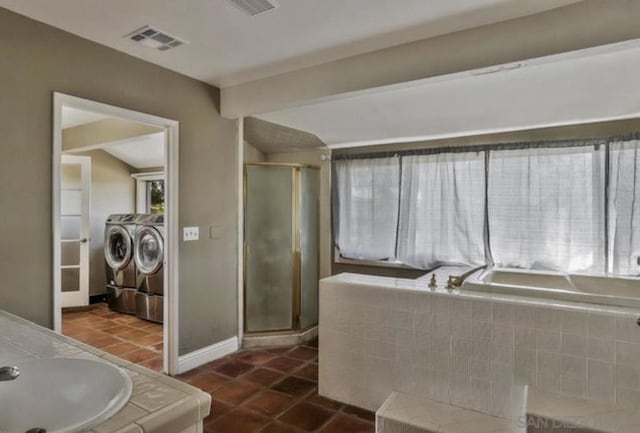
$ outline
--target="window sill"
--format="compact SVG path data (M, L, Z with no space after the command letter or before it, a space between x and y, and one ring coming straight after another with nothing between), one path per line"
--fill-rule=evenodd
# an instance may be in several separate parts
M408 266L401 262L393 262L382 260L370 260L352 259L343 257L340 252L336 247L334 250L334 263L343 264L366 266L399 269L418 271L421 270Z

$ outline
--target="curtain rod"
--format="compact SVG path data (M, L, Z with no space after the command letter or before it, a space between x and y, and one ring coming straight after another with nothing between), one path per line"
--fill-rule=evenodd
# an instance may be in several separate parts
M640 140L640 131L628 134L604 137L573 139L545 140L526 142L525 141L488 144L449 146L444 146L429 148L420 148L403 150L336 154L335 152L332 156L332 161L345 160L387 158L393 157L425 155L444 153L481 152L495 150L514 150L532 148L553 148L591 146L598 146L617 141Z

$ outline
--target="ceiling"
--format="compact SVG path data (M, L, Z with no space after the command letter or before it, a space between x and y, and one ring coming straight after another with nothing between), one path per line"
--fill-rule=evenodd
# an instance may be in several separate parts
M294 129L262 120L253 117L249 117L244 119L244 139L253 146L262 152L266 154L281 152L287 152L316 149L320 148L325 149L325 144L316 136L307 132Z
M179 1L157 0L0 0L0 6L164 67L221 87L228 86L404 43L531 14L577 2L579 0L401 0L277 0L279 8L253 17L246 15L226 0L187 0ZM167 51L157 51L122 37L148 24L185 40L190 43Z
M138 169L160 167L164 167L164 132L157 133L140 136L118 142L108 143L102 146L101 149L131 166Z
M263 120L315 134L331 148L354 147L369 145L418 141L565 125L570 125L640 117L640 104L636 96L640 91L640 84L634 72L640 69L640 40L636 40L557 55L512 64L421 80L415 82L358 92L294 108L258 115Z
M78 126L90 123L108 118L108 116L92 112L86 111L64 106L62 109L62 113L61 128L64 129Z

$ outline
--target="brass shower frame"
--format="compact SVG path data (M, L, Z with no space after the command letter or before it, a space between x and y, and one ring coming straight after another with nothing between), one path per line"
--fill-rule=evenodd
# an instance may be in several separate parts
M302 300L301 295L301 223L300 219L301 197L301 169L305 168L317 170L319 175L320 166L297 163L253 162L244 163L243 172L243 206L245 210L247 206L247 167L252 166L275 167L292 168L292 243L291 247L292 259L292 309L291 328L261 331L248 331L247 326L247 265L248 247L246 239L246 212L243 222L243 313L243 326L245 334L257 336L279 335L288 334L294 331L303 332L318 325L316 324L310 325L303 329L300 328L301 304ZM319 250L318 252L318 268L319 266Z

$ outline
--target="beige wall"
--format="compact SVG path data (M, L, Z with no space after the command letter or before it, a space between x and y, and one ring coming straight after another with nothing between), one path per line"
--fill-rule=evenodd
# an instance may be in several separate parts
M596 123L585 125L537 129L516 132L482 135L424 142L395 144L335 150L333 152L334 156L348 154L365 153L383 151L395 151L436 147L468 145L477 145L548 140L602 137L627 134L633 132L640 132L640 119ZM425 271L408 270L370 266L364 266L340 263L335 263L332 257L331 262L332 274L338 274L344 272L350 272L377 275L413 278L423 275ZM333 247L333 236L331 240Z
M0 8L0 128L3 138L0 148L0 206L2 210L0 268L3 278L0 290L0 308L47 326L52 326L52 244L51 237L52 96L55 91L177 120L180 124L180 185L179 198L180 226L201 226L207 234L209 225L220 227L221 236L213 240L205 236L197 241L179 244L180 260L180 308L179 329L181 354L221 341L237 334L236 278L237 260L237 184L236 122L222 119L219 114L219 92L216 88Z
M90 278L89 287L90 295L106 293L106 281L104 247L104 235L105 223L108 216L115 213L135 213L135 206L136 182L130 175L137 170L102 150L94 150L94 151L74 153L74 155L91 157L91 195L90 218L90 267L89 274Z
M640 0L586 0L572 5L525 17L401 45L289 72L223 89L222 94L223 116L231 118L258 114L298 105L307 101L375 87L401 83L446 74L596 46L640 37Z
M246 140L243 143L243 150L244 162L261 162L265 161L265 154L250 144Z

